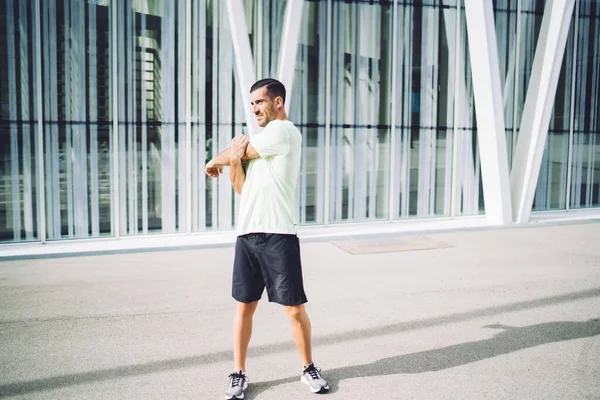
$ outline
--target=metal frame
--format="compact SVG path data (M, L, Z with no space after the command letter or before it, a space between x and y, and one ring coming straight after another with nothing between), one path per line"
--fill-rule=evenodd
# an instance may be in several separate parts
M481 167L487 220L492 224L506 225L512 221L512 213L510 199L509 174L505 132L503 105L494 20L492 0L465 0L466 25L469 36L468 42L469 46L478 125L478 136L481 155Z
M457 0L457 4L455 38L455 65L454 88L453 120L452 141L452 167L451 190L451 194L450 215L453 217L461 214L461 185L459 181L459 166L458 147L459 143L458 128L458 104L461 102L459 97L461 92L458 89L460 83L459 80L460 58L461 42L460 38L461 28L460 24L461 18L461 0Z
M118 92L117 74L118 70L117 57L118 52L117 43L118 32L117 29L117 7L115 3L111 3L109 7L111 7L111 38L110 40L112 48L111 56L112 56L111 70L112 90L112 114L113 120L112 148L113 152L112 157L112 177L113 181L112 190L112 218L111 225L115 238L120 238L120 198L119 187L120 183L119 174L119 140L118 109L118 105L116 93Z
M518 68L520 61L520 52L521 42L520 38L521 32L521 10L522 0L518 0L517 3L516 30L515 62L515 75L513 95L513 118L512 141L511 145L509 163L511 163L514 156L514 152L516 147L515 142L515 138L517 137L518 117L518 91L520 74L518 72Z
M33 10L35 23L35 36L36 56L38 61L36 66L37 86L37 105L38 109L37 116L37 144L38 186L37 190L38 226L38 235L42 244L46 243L46 223L45 200L44 161L43 163L44 153L43 107L42 95L42 74L41 61L42 57L41 42L40 0L35 0L35 9Z
M571 187L573 154L574 128L575 93L577 55L578 48L577 44L577 40L579 25L579 19L580 1L577 0L574 18L575 21L573 47L573 61L571 79L572 83L570 97L569 130L567 168L565 209L570 211Z
M330 190L330 186L331 164L329 154L330 156L331 140L331 98L330 94L332 89L331 80L331 75L332 59L329 55L326 59L326 79L325 114L325 153L324 188L323 221L324 226L328 226L330 217L330 199L331 195ZM327 16L328 22L327 26L326 43L327 50L326 54L330 55L332 47L332 27L331 18L333 10L333 0L327 0Z
M392 69L391 74L392 78L391 99L391 113L390 145L390 171L388 183L388 220L393 221L395 213L395 204L394 200L395 190L395 178L396 160L394 152L396 145L396 110L397 76L396 70L397 66L397 37L398 23L397 19L398 11L398 5L395 0L392 5Z
M192 52L191 43L191 25L192 9L191 0L187 0L185 6L185 22L186 26L185 49L185 121L186 147L186 161L185 182L186 192L185 200L186 216L185 231L189 234L192 230L192 147L191 110L192 97L191 62L191 56Z

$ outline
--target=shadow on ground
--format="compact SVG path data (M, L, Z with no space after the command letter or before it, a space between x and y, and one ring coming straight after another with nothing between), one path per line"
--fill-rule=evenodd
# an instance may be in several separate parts
M488 340L457 345L446 348L388 358L372 364L328 370L327 375L334 392L339 380L353 377L425 372L448 368L546 343L592 336L600 334L600 321L596 319L586 322L558 322L527 327L516 328L495 326L506 330ZM53 390L59 388L145 375L231 360L234 356L230 350L219 352L134 365L70 374L0 385L0 397L23 395L29 393ZM600 287L561 295L517 302L420 320L402 322L360 330L353 330L314 338L313 347L323 346L422 329L473 320L479 318L581 300L600 296ZM292 341L252 347L252 354L256 356L274 354L296 349ZM251 391L253 397L259 393L281 384L292 382L300 378L296 376L275 381L254 383ZM1 321L0 327L4 324L13 324L20 321Z
M537 346L557 342L591 337L600 335L600 319L591 319L584 322L565 321L545 323L521 327L514 327L497 324L485 326L484 328L499 329L503 331L488 339L414 353L385 358L372 363L338 368L324 371L324 376L328 379L332 393L337 391L341 380L353 378L402 374L412 374L437 371L459 366ZM299 376L286 378L272 381L254 383L248 390L248 398L253 399L261 393L279 385L299 381Z

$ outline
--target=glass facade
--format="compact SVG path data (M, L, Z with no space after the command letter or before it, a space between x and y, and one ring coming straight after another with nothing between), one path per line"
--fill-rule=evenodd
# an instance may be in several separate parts
M204 174L205 162L228 146L233 136L246 132L242 99L236 77L234 52L224 0L0 0L0 243L226 230L234 228L239 199L226 179L212 180ZM289 116L303 132L302 162L297 195L298 214L302 225L474 215L485 212L465 14L463 0L305 0L303 9ZM533 210L564 210L600 206L600 0L576 0L533 206ZM493 0L509 162L514 151L546 0ZM242 0L257 77L277 76L286 2L278 0Z
M600 144L599 139L600 127L600 0L578 0L571 23L557 89L553 113L533 206L533 210L559 210L598 207L600 203Z

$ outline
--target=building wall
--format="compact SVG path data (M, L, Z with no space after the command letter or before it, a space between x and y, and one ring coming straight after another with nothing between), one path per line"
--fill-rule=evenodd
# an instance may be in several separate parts
M204 175L204 162L227 147L232 137L247 132L225 0L192 1L124 0L1 0L0 9L0 242L33 241L228 230L234 227L239 199L226 178L214 180ZM298 214L303 225L436 217L455 217L485 213L477 121L464 0L382 1L304 0L289 117L303 131L303 159L297 194ZM577 0L572 16L532 210L536 211L599 207L600 198L600 0ZM509 168L513 161L543 15L550 0L494 0L493 7ZM275 0L241 0L246 23L257 78L277 76L286 2Z

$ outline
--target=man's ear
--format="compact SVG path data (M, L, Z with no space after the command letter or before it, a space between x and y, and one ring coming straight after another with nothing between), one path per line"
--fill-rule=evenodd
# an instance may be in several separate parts
M283 100L281 96L277 96L275 99L275 103L277 108L282 108L283 106Z

